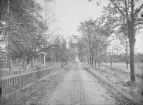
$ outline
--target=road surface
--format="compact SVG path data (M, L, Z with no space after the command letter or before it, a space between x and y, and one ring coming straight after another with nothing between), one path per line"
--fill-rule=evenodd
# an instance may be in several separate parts
M103 88L100 83L90 74L84 69L80 63L77 63L72 66L72 67L62 79L59 84L54 91L53 91L51 96L49 98L48 94L42 99L41 100L42 105L116 105L116 100L108 94L104 86Z

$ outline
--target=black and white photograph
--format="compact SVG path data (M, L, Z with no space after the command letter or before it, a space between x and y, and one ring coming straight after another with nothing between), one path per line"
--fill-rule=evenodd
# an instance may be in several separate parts
M143 0L0 0L0 105L143 105L143 29Z

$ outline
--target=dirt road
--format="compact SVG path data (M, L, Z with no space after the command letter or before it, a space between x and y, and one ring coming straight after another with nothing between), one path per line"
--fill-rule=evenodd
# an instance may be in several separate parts
M105 88L101 86L101 84L90 74L82 67L80 63L76 63L78 64L74 64L67 74L67 75L64 76L60 82L60 84L56 87L55 91L53 91L51 96L49 98L48 93L41 101L42 105L116 105L116 100L108 95L108 94Z

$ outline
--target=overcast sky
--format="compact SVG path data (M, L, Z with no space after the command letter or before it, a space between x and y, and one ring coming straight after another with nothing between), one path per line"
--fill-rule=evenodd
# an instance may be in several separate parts
M96 3L95 2L89 3L88 0L57 0L56 7L56 16L59 21L60 28L64 35L68 37L70 35L75 33L76 35L77 33L77 29L79 26L80 22L91 17L94 19L97 19L95 18L101 15L102 6L96 6Z
M59 34L60 33L66 38L70 37L73 34L78 34L77 30L79 26L80 22L91 17L91 18L95 19L102 14L101 13L104 4L105 6L108 2L108 0L101 1L101 5L99 6L96 5L96 0L95 0L90 3L89 4L88 0L56 0L55 7L55 13L57 21L57 23L52 27L59 30ZM135 49L138 52L143 52L143 48L142 44L143 38L143 33L139 34L141 35L137 35L136 40L137 38Z

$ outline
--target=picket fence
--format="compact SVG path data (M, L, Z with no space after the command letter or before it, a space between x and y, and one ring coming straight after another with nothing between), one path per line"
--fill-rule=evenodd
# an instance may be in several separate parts
M24 72L26 71L17 71L5 72L1 72L0 75L1 73L0 78L0 86L2 89L2 95L5 96L9 96L9 94L11 94L32 84L38 81L48 75L49 73L54 71L56 67L60 67L57 65L53 65L55 66L39 70L30 71Z

